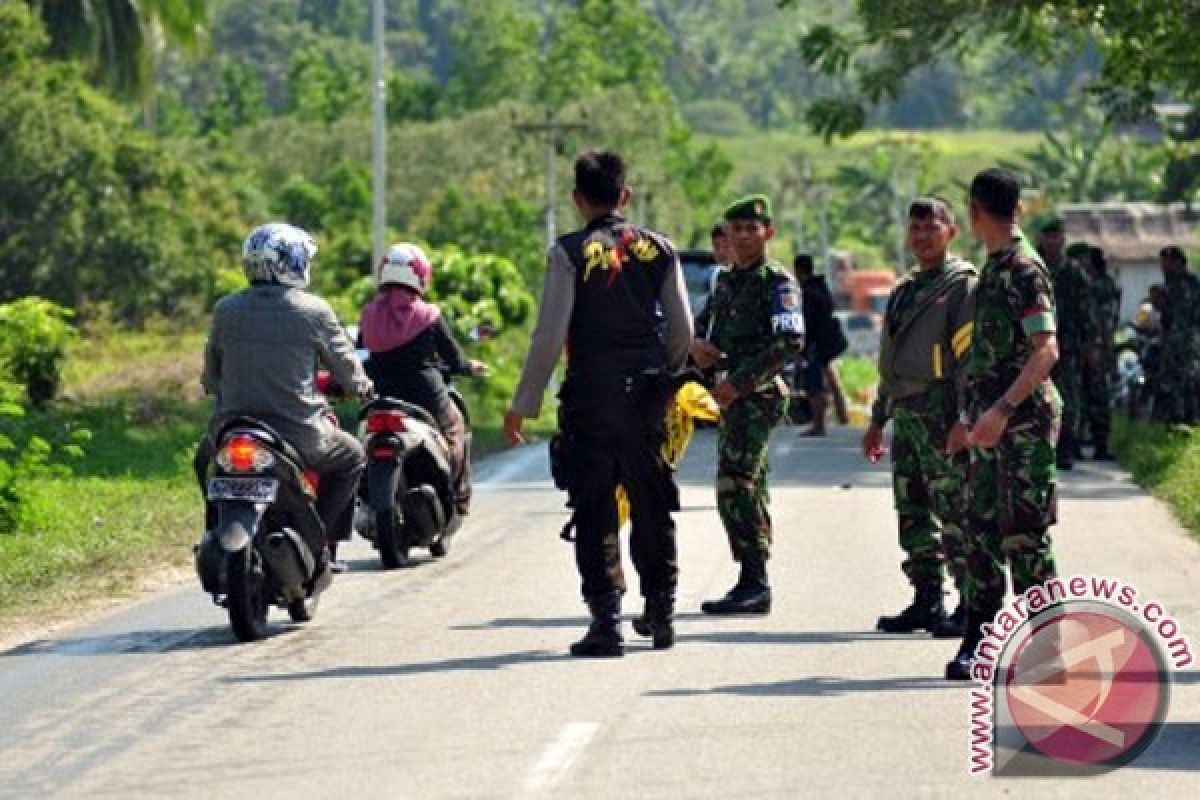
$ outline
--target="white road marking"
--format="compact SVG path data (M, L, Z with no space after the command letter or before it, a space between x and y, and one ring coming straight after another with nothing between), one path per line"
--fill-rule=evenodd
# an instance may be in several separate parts
M599 728L599 723L570 723L563 728L559 735L544 752L529 774L523 786L522 797L536 797L554 788L562 779L587 746Z

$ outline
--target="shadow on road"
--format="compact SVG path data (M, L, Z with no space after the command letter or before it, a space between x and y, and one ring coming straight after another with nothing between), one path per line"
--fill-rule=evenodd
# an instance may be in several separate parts
M784 632L734 631L718 631L692 634L682 633L676 638L681 642L704 642L720 644L774 645L781 644L841 644L868 641L881 641L894 642L907 641L927 643L933 641L931 637L882 633L873 631L806 631ZM947 640L951 651L954 647L954 640Z
M488 656L450 659L423 663L367 666L345 666L316 671L237 676L224 679L224 683L265 683L337 678L393 677L463 671L480 671L497 670L524 664L550 662L570 659L566 653L543 650L532 650Z
M785 681L757 684L739 684L700 689L666 689L647 692L646 697L689 697L719 694L728 694L755 697L777 697L784 696L807 697L828 697L865 692L888 692L939 689L953 689L964 691L964 684L947 681L939 677L925 676L858 679L816 676Z
M45 656L84 656L159 653L181 650L192 650L236 644L236 640L229 626L214 626L208 628L190 631L172 630L155 630L133 631L88 637L35 640L0 653L0 657ZM285 627L272 630L272 634L283 633L293 629Z
M1127 765L1124 769L1139 769L1185 771L1200 771L1200 722L1167 722L1149 749L1131 764Z
M521 617L497 618L487 622L451 626L449 630L464 631L476 631L519 628L539 629L544 628L585 628L590 622L590 618L582 616L549 618ZM682 612L675 615L675 622L704 619L712 620L714 617L697 612ZM637 615L636 611L622 615L624 622L631 622Z

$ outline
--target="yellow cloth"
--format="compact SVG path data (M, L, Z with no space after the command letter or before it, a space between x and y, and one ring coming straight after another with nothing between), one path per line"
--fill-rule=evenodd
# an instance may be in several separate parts
M662 450L663 457L674 470L680 464L692 437L696 420L715 422L720 418L720 410L714 398L703 386L695 382L687 382L676 392L673 402L669 404L665 418L667 437ZM618 512L618 530L624 527L629 518L629 503L624 487L618 486L616 492Z

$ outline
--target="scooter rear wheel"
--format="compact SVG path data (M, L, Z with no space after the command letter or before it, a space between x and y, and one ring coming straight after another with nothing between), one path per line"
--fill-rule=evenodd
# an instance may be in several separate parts
M266 622L269 605L266 586L266 577L256 562L256 554L251 544L240 551L227 555L227 581L228 585L227 602L230 621L236 637L242 642L249 642L263 639L268 631Z
M394 509L376 513L376 541L383 566L387 569L394 569L409 566L409 548L404 527L401 523Z

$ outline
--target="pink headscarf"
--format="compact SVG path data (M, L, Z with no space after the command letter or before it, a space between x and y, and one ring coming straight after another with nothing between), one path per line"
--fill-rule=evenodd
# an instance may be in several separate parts
M370 352L381 352L395 349L408 344L440 319L440 308L427 302L418 294L408 288L391 285L382 288L378 295L370 302L363 312L360 326L364 344Z

